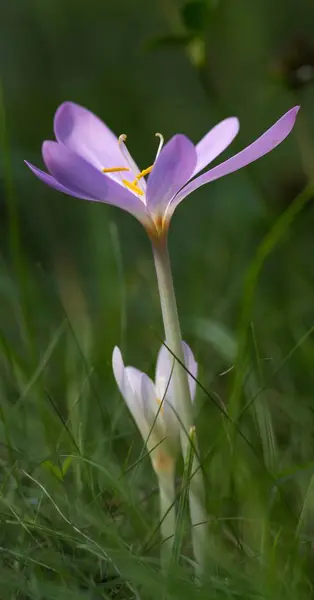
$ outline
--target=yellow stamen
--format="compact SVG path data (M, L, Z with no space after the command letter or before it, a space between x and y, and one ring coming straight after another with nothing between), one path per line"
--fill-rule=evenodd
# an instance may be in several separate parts
M103 168L102 171L104 173L112 173L125 171L129 171L130 169L126 167L114 167L112 168Z
M128 180L123 179L122 182L124 185L132 191L141 196L144 195L144 192L138 187L136 183L127 181Z
M126 134L121 134L118 139L118 142L122 153L125 159L130 166L129 168L125 167L121 167L103 168L102 171L104 173L114 173L130 171L134 173L138 170L125 144L127 138ZM143 196L145 192L141 188L143 187L141 183L139 183L143 178L151 172L153 168L155 163L154 164L145 169L144 169L137 174L132 182L122 178L122 183L130 190L135 193L139 196ZM164 142L164 137L159 133L154 134L160 139L156 157L155 162L158 157Z
M139 180L149 174L152 170L154 165L151 165L151 166L141 171L136 177L133 183L135 184L135 182Z

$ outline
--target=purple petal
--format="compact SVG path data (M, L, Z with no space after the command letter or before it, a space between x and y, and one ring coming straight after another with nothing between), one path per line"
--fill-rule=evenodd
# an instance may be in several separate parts
M204 168L228 147L239 131L239 123L238 119L234 117L230 117L217 124L217 125L208 132L196 146L197 162L193 175L194 176Z
M65 146L56 142L50 141L46 141L43 145L42 152L45 163L53 178L73 195L86 199L92 199L95 201L104 202L119 207L137 217L143 222L147 222L148 218L147 212L144 204L124 187L116 183L81 157L70 150Z
M173 197L190 178L194 170L196 163L196 153L195 148L191 141L181 133L171 138L169 142L163 148L148 178L146 200L147 206L149 210L154 209L161 213Z
M120 149L117 137L97 116L85 108L72 102L65 102L57 109L54 120L54 128L56 139L68 148L95 166L97 169L117 167L128 167ZM112 176L118 178L120 175L114 174Z
M201 186L235 171L251 163L269 152L282 142L288 135L291 131L294 125L298 111L300 107L296 106L289 111L278 120L275 124L253 143L237 154L229 159L198 177L185 186L177 195L169 205L167 214L169 219L178 204L188 195Z
M64 193L78 198L82 198L87 200L94 200L93 198L85 196L84 198L81 194L78 194L62 185L53 177L49 174L41 170L27 161L24 161L25 163L36 176L43 182L49 186L59 191Z

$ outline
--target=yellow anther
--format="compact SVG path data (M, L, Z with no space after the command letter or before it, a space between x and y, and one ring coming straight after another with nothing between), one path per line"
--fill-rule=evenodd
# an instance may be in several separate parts
M112 168L103 168L102 171L104 173L112 173L125 171L129 171L130 169L126 167L114 167Z
M160 139L159 144L154 164L145 169L142 170L138 173L138 168L134 162L125 144L127 138L126 134L121 134L118 139L120 149L126 161L130 166L130 168L122 167L115 167L101 170L105 173L111 173L125 171L131 171L135 176L132 182L124 179L123 178L122 182L128 189L139 196L143 196L145 188L141 182L140 184L141 179L142 179L151 172L162 148L164 141L164 137L159 133L154 134ZM135 175L137 173L139 174Z
M144 192L138 187L136 183L127 181L128 180L123 179L122 182L126 187L137 194L141 196L144 195Z
M134 183L147 175L152 171L154 165L151 165L151 166L141 171L136 177L134 181Z

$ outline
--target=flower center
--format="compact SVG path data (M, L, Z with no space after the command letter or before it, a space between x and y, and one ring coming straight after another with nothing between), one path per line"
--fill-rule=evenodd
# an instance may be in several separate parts
M163 400L161 400L161 399L157 397L156 400L157 403L159 408L158 411L162 414L164 413Z
M134 174L133 182L122 178L123 185L139 196L143 196L145 193L145 188L142 183L143 178L151 172L163 146L164 139L161 133L154 134L160 139L154 163L145 169L139 171L132 157L127 148L125 142L127 138L126 134L121 134L119 137L118 142L123 156L129 167L122 167L102 168L102 173L130 172Z
M174 460L172 456L166 452L161 448L159 447L154 451L152 460L154 469L157 474L162 473L173 473L174 467Z

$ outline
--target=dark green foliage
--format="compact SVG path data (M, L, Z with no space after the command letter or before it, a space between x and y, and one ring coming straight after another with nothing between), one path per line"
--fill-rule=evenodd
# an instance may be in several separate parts
M314 7L305 0L201 2L129 0L110 2L64 0L1 3L0 67L4 100L0 116L0 600L125 600L137 598L144 600L309 600L313 597L314 442L314 311L314 212L311 187L314 171L314 95L311 68ZM52 118L57 105L68 98L85 105L102 117L117 134L127 132L129 147L141 167L147 167L156 153L154 131L161 131L167 139L178 130L197 142L220 118L238 115L242 128L227 157L257 137L293 104L302 104L296 130L282 146L256 164L196 192L177 210L170 231L170 248L183 332L200 365L195 413L207 493L209 521L208 564L203 588L194 584L190 542L186 530L187 513L182 481L183 465L178 464L178 536L172 572L161 573L157 485L139 435L116 388L110 367L113 345L121 345L127 362L152 375L163 331L148 237L135 219L108 206L75 200L43 187L25 168L24 157L41 166L40 149L42 140L52 138Z
M181 12L184 24L188 30L191 30L196 33L202 32L205 28L207 23L207 19L209 15L209 3L205 0L204 1L200 0L201 1L195 1L187 2L183 7Z

